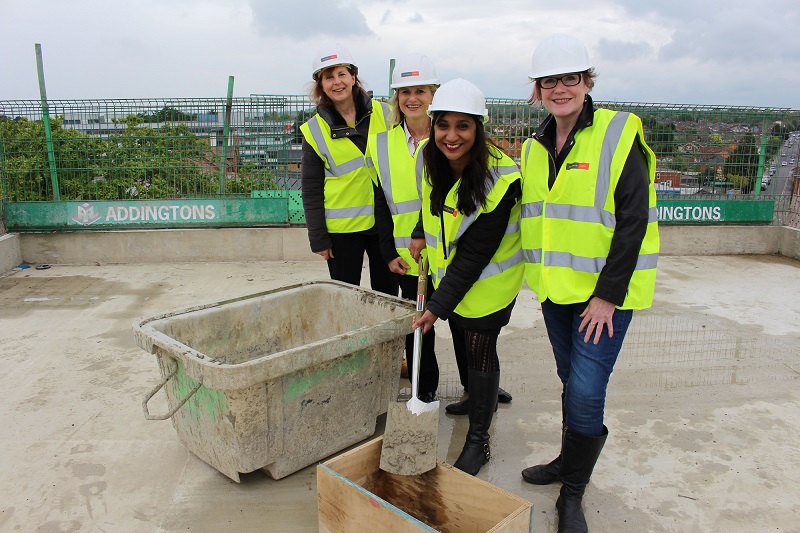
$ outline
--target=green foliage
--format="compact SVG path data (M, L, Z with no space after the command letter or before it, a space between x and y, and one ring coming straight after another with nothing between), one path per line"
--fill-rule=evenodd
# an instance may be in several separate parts
M759 152L759 145L754 135L750 134L741 138L738 142L736 147L727 159L723 169L723 175L727 177L729 181L733 181L730 176L741 176L747 178L747 185L742 187L743 192L749 192L752 188L752 181L758 174Z
M717 171L716 167L711 166L707 166L701 170L698 179L700 187L705 187L717 181Z
M675 152L675 137L676 127L673 122L662 123L651 117L646 117L643 121L643 125L646 141L650 148L661 157L668 156Z
M61 119L52 119L51 124L55 160L62 200L78 200L158 199L181 197L201 197L219 194L219 179L220 157L203 139L193 134L185 124L165 124L155 129L142 115L130 115L119 122L125 126L106 138L94 137L63 127ZM43 124L38 121L0 119L0 145L2 149L2 195L12 201L34 201L53 200L50 172ZM228 169L225 185L225 194L248 194L254 189L275 188L275 176L251 163L242 165L237 174Z
M185 113L177 109L167 106L155 113L147 114L141 114L136 115L142 118L143 122L148 123L181 122L192 121L197 120L197 115Z
M316 111L311 109L305 109L298 112L295 117L293 128L293 142L297 144L301 143L303 138L300 128L306 121L316 114Z
M741 175L733 174L728 174L727 177L728 181L733 184L734 188L741 189L742 193L747 193L751 192L753 185L753 179L750 177Z

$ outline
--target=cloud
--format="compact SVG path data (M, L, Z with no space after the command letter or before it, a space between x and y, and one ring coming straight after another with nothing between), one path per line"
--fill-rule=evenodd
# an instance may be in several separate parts
M416 12L412 15L412 16L408 18L408 22L411 23L417 24L418 23L424 23L425 21L423 17L420 13Z
M254 23L258 31L267 37L280 36L303 39L316 38L322 35L332 37L374 36L361 10L353 4L341 1L321 2L314 0L251 0L250 4L254 17Z
M602 38L597 43L595 49L595 54L597 58L609 62L613 61L620 62L628 62L645 57L651 54L653 50L652 46L645 42L633 42Z

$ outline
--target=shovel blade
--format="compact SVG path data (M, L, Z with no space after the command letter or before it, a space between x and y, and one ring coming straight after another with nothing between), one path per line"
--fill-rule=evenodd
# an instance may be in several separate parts
M412 397L407 403L407 409L416 415L428 412L434 411L438 412L439 408L439 402L437 401L427 403L420 400L418 398Z
M427 403L416 400L421 404L427 407L437 403L436 409L428 407L416 415L409 407L407 402L390 402L388 410L380 461L380 469L393 474L408 476L422 474L436 467L436 460L438 444L438 427L439 417L438 402Z

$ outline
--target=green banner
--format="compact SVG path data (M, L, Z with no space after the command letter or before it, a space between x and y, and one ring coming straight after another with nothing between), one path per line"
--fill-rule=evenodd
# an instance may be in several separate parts
M658 219L660 224L768 224L772 222L774 209L774 201L746 200L693 200L687 199L663 200L659 198L657 202Z
M305 222L291 214L298 209L290 209L291 198L283 197L261 198L178 200L64 202L14 202L4 204L8 231L59 231L112 230L200 227L245 227L279 225ZM774 201L746 200L723 200L659 199L657 203L658 219L660 224L770 224L773 218Z
M54 230L79 231L90 230L210 227L285 225L289 223L289 198L245 198L241 199L219 199L128 201L54 202L19 202L6 204L6 223L9 231L31 231Z

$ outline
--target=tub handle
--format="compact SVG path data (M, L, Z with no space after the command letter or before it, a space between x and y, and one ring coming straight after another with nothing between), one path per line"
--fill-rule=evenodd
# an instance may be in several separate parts
M161 380L161 382L146 395L142 403L144 415L147 420L165 420L172 417L199 389L202 385L203 378L201 375L197 383L189 393L172 409L167 413L163 415L151 415L148 408L148 402L167 382L170 379L176 375L178 369L176 368Z

